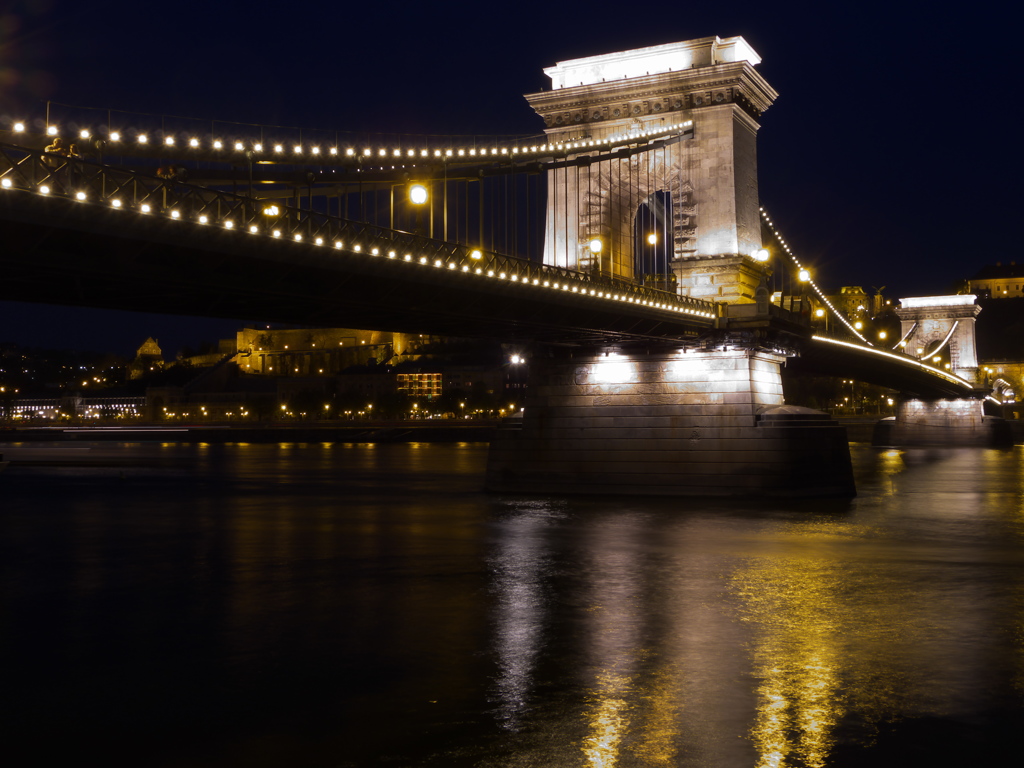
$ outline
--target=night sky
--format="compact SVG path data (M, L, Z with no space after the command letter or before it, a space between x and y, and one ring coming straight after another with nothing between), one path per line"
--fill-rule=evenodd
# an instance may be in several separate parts
M889 297L941 294L988 263L1016 261L1021 168L1011 58L1016 11L997 12L988 4L965 4L952 13L918 3L714 3L712 10L679 3L308 3L175 1L162 3L28 1L4 4L0 21L0 119L44 114L45 100L126 111L335 130L454 134L537 134L543 126L521 95L545 88L550 82L541 70L561 60L715 35L744 37L764 59L758 69L781 96L763 116L759 147L760 198L800 258L811 265L826 290L845 285L884 286ZM0 303L0 339L31 345L132 352L148 335L157 336L170 356L181 346L232 335L238 323Z

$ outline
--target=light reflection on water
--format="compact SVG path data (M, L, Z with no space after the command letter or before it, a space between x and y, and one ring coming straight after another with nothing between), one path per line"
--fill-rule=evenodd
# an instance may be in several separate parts
M885 764L893 742L903 752L899 723L918 722L946 734L924 749L933 765L965 759L985 740L991 749L1012 737L997 723L1020 720L1022 652L1024 503L1022 450L877 450L856 447L862 494L851 503L805 502L767 506L742 502L570 501L571 516L549 521L547 541L574 549L578 573L561 588L578 614L575 706L561 712L568 720L581 719L575 758L568 749L558 756L565 765L698 765L827 766L842 758L842 764ZM543 506L519 513L534 520L529 537L541 547ZM552 599L553 576L539 580L535 569L529 578ZM508 521L495 547L511 547ZM909 729L906 741L916 750L918 737ZM516 703L523 709L523 686Z
M139 737L171 745L154 765L365 765L518 767L951 765L977 762L1017 738L1024 702L1024 451L893 450L853 446L860 495L852 501L769 501L489 496L478 490L487 448L479 445L189 445L3 446L7 458L36 457L37 465L15 465L3 476L4 582L0 653L11 660L8 702L0 716L38 738L38 720L77 731L86 746Z

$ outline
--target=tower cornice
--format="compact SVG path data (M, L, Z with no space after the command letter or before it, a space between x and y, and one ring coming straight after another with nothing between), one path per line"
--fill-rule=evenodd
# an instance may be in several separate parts
M643 120L698 110L733 102L755 119L773 103L778 94L747 60L693 68L565 87L526 95L527 101L544 120L548 132L583 126L603 127L612 121L631 118Z

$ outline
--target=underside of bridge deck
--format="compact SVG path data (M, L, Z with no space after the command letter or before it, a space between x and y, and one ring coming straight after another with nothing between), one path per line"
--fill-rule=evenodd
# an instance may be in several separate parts
M604 301L565 290L546 290L525 283L396 259L271 238L87 204L78 205L56 197L17 193L0 195L0 274L0 299L212 317L236 318L322 326L336 326L574 344L631 340L694 339L713 325L713 321L621 302Z
M944 376L908 357L860 345L831 341L815 337L803 343L799 356L788 359L786 367L789 374L803 376L826 376L852 379L893 389L909 396L928 398L982 398L985 391L973 389L969 384L952 376Z

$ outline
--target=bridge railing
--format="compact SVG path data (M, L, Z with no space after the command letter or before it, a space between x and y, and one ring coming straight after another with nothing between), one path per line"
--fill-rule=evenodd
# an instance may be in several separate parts
M710 319L718 314L715 304L617 278L584 273L433 238L283 205L278 201L258 199L187 183L181 171L173 166L162 169L154 176L7 144L0 144L0 185L6 189L61 196L83 203L100 204L278 238L379 255L469 272L493 274L507 279L553 282L575 292L614 291L624 302L667 308Z

